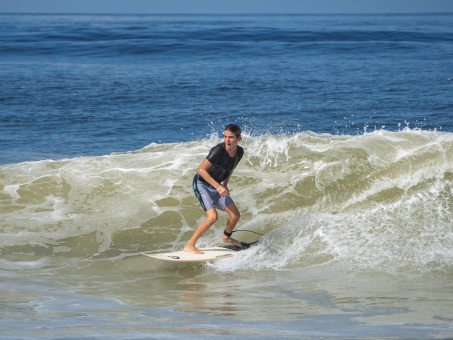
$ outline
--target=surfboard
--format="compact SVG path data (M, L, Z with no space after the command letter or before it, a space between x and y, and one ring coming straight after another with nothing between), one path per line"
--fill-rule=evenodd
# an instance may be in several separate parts
M256 243L257 241L250 243L243 243L243 248L238 247L229 245L227 246L218 246L214 247L200 248L205 254L196 254L184 251L180 251L161 253L141 252L141 254L155 259L167 261L182 262L210 262L233 257L240 251L242 251L250 247L251 245Z

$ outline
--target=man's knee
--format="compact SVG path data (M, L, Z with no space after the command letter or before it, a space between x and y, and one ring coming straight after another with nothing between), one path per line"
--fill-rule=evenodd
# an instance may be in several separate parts
M208 220L210 224L214 224L218 219L218 215L216 211L215 210L213 211L209 210L207 213L207 220Z

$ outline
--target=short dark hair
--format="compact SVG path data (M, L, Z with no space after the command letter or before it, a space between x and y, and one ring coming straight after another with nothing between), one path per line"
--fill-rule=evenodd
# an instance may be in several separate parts
M235 134L240 141L242 139L241 134L241 129L238 125L234 124L230 124L225 127L224 131L229 131Z

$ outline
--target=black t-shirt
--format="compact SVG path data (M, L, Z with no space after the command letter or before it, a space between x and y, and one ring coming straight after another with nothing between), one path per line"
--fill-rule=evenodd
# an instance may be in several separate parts
M237 152L235 157L230 157L225 147L225 143L220 143L212 148L206 158L212 164L208 171L208 172L216 181L220 183L229 177L232 172L241 159L244 153L243 147L237 146Z

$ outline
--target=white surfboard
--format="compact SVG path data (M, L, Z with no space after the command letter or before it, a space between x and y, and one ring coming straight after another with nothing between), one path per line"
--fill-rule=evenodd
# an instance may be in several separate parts
M233 246L200 248L205 254L196 254L184 251L179 251L163 253L158 253L142 252L141 254L149 257L161 260L179 262L210 262L232 257L236 255L238 251L245 250L258 241L250 243L244 243L245 247L243 249Z
M205 254L196 254L184 251L180 251L164 253L160 253L154 254L146 252L143 252L140 254L150 257L161 260L180 262L205 262L214 261L227 258L234 256L238 252L233 250L225 248L219 247L211 247L207 248L200 248Z

